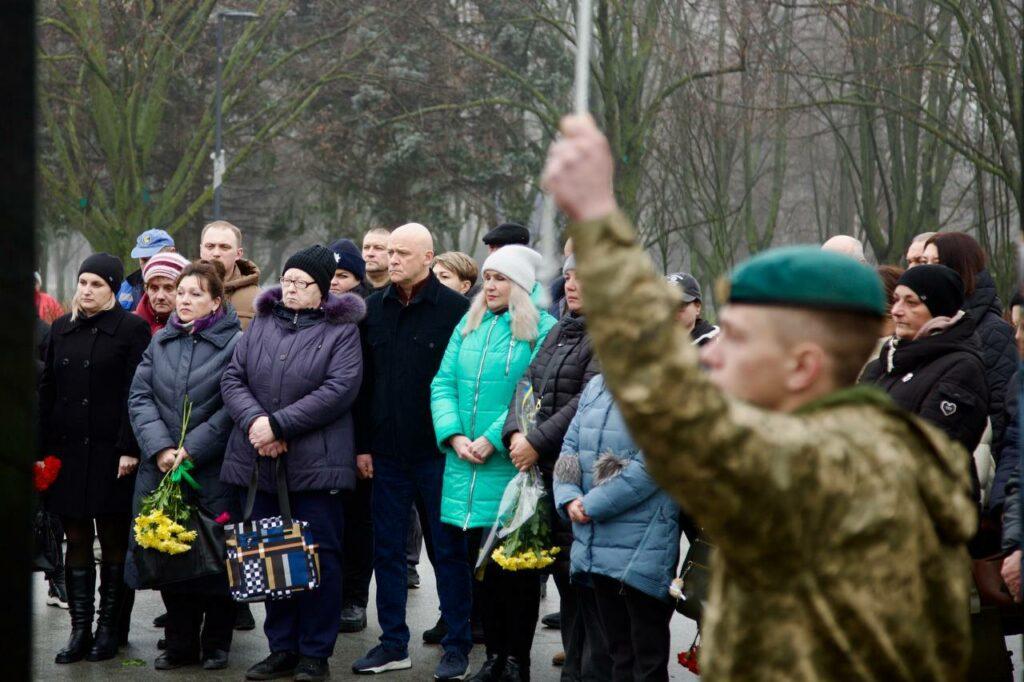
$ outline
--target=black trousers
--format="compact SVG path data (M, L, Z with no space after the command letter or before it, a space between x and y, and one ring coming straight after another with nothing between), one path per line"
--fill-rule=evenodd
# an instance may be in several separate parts
M167 613L165 636L169 653L182 657L189 657L201 654L208 655L215 650L230 650L235 619L236 605L228 595L215 595L199 593L189 593L164 590L161 594Z
M612 661L612 682L663 682L669 680L668 671L670 640L669 622L674 611L671 605L615 580L599 575L592 575L596 602Z
M345 527L343 539L342 574L342 607L356 606L366 608L368 603L369 587L373 572L373 551L372 480L357 480L355 490L345 491L342 498Z
M592 587L569 580L568 570L562 571L556 570L553 575L560 594L560 633L566 658L559 677L562 682L610 682L612 663L597 607L596 596Z
M492 562L486 568L482 588L482 621L488 655L513 656L520 660L523 672L528 672L531 650L539 614L540 588L539 572L533 570L507 571Z

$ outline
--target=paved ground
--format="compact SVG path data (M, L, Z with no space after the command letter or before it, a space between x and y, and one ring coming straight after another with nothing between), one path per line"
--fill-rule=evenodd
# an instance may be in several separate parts
M151 667L157 653L156 642L163 632L151 626L152 619L163 610L157 592L138 592L134 611L130 645L118 658L100 663L83 662L61 666L54 664L53 657L66 641L69 629L67 611L45 605L45 581L39 573L34 580L34 671L36 680L73 680L80 682L115 679L220 680L243 680L245 669L268 654L261 626L263 613L262 605L253 605L258 628L251 632L236 632L231 653L231 667L216 674L192 667L175 671L156 671ZM423 586L409 593L408 620L413 639L411 648L412 670L385 674L376 680L430 680L441 653L440 648L421 645L421 633L434 625L438 616L436 591L429 561L419 565ZM350 664L374 645L379 634L371 592L370 628L361 633L340 635L331 662L333 679L369 679L350 673ZM531 679L541 682L558 679L558 669L550 665L551 658L561 647L558 631L539 627L535 640ZM689 646L694 634L693 622L677 615L672 622L672 658L669 669L672 680L698 680L675 661L675 653ZM548 582L548 595L541 605L541 614L556 610L559 601L553 582ZM483 647L477 645L471 655L471 670L476 671L484 657Z
M150 679L219 681L244 679L245 669L268 654L261 628L263 612L261 605L253 605L258 628L250 632L236 632L231 654L231 665L229 670L213 673L191 668L174 671L155 671L151 665L157 654L156 643L163 632L151 626L152 619L162 611L162 605L156 592L140 592L137 597L129 646L118 658L102 663L82 662L61 667L53 663L53 656L66 642L69 626L67 611L45 605L45 583L40 573L36 574L34 584L34 677L38 680L74 680L78 682L106 680L110 678L144 680ZM429 562L420 565L422 587L409 592L408 620L413 638L411 646L413 669L384 675L381 681L430 680L440 656L440 647L423 646L420 638L423 631L433 626L438 616L434 579ZM371 591L370 626L362 633L340 635L331 662L333 679L368 679L350 672L350 664L374 645L379 634ZM558 669L550 665L551 658L561 647L558 631L539 627L535 639L531 678L538 682L559 680ZM669 666L670 679L691 682L699 679L678 665L674 655L690 646L695 630L691 621L677 615L672 620L672 654ZM1014 637L1007 642L1013 654L1016 678L1022 680L1021 637ZM557 610L558 599L554 584L548 581L548 595L541 605L541 614ZM477 646L471 656L471 670L476 671L484 658L483 647Z

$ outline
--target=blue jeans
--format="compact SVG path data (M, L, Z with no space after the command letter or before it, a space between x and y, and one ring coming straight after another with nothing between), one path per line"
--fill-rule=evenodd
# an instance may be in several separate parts
M320 585L316 590L300 592L288 598L265 601L266 613L264 629L271 652L293 652L312 658L329 658L333 653L338 633L341 608L342 580L343 504L341 491L289 492L289 498L293 519L307 521L314 543L318 544ZM258 491L252 518L256 519L280 515L277 495ZM243 505L246 492L242 489Z
M461 530L440 522L440 508L444 462L440 459L409 463L392 458L376 457L374 461L373 506L374 540L374 570L376 578L376 598L379 624L382 630L380 641L386 649L407 651L410 634L405 621L407 597L407 558L406 543L410 522L409 508L416 503L425 536L429 534L433 544L436 581L442 616L449 632L441 642L445 650L456 650L467 655L473 646L469 621L472 596L471 569L468 562L465 537Z

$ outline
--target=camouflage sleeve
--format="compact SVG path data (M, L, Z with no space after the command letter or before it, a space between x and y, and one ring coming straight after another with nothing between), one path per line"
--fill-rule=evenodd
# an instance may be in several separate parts
M793 495L816 475L809 440L798 418L766 412L726 398L704 375L687 332L675 321L679 296L655 271L651 260L636 242L633 227L622 213L571 226L590 334L607 381L654 478L704 527L720 546L733 545L733 557L755 551L752 547L796 543L805 511Z

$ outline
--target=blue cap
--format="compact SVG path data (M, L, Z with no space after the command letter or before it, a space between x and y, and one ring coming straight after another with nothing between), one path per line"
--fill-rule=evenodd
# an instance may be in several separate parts
M144 232L138 236L135 247L130 254L132 258L148 258L154 256L166 247L172 247L176 244L170 234L163 230L159 229L151 229Z

